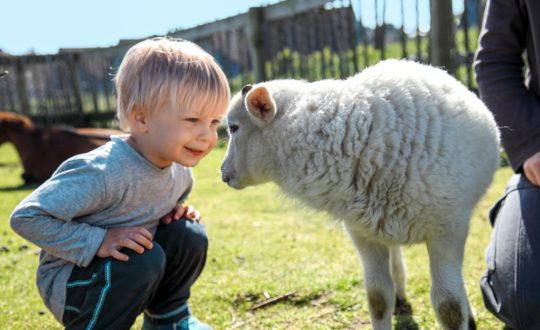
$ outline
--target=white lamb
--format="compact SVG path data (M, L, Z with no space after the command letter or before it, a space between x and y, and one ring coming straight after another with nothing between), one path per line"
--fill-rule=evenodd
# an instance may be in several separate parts
M381 62L346 80L325 80L312 83L292 80L277 80L246 86L232 100L227 116L230 140L222 168L222 180L235 189L271 181L277 183L287 195L299 199L308 206L325 211L342 220L361 257L373 329L391 329L394 303L405 299L405 271L399 245L425 242L429 253L432 282L431 299L440 325L445 329L464 329L475 327L462 279L462 264L471 211L489 185L498 166L499 148L499 133L492 115L476 96L443 70L407 61L390 60Z

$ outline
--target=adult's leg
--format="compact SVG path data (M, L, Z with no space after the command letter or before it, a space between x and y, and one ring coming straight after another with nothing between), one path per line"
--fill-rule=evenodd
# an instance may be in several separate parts
M170 224L159 226L154 240L162 246L167 259L164 277L161 281L156 294L145 312L146 316L153 324L171 324L190 316L191 313L186 302L190 295L190 290L204 268L206 260L208 245L208 238L203 225L188 219L181 219Z
M490 215L491 220L494 225L491 240L486 252L488 269L481 281L481 286L486 307L490 311L508 326L515 329L540 329L540 193L540 188L533 185L523 175L515 175L507 186L505 197L496 204Z
M153 248L140 254L128 249L122 251L129 256L129 260L125 262L116 260L112 258L95 258L89 266L85 268L75 266L69 278L66 290L67 299L63 318L63 322L67 330L84 329L129 329L139 315L146 307L156 291L165 270L165 253L158 243Z

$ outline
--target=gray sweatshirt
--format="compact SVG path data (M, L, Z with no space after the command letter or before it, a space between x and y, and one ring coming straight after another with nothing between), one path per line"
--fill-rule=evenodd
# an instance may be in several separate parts
M96 255L108 228L141 226L155 234L160 218L172 210L179 200L184 199L188 194L193 182L191 170L176 163L164 169L156 167L133 149L125 141L128 136L114 136L112 141L90 152L72 157L63 163L50 178L22 201L12 213L10 222L13 230L42 249L37 275L37 284L40 294L46 305L61 323L66 297L66 284L74 265L85 268Z

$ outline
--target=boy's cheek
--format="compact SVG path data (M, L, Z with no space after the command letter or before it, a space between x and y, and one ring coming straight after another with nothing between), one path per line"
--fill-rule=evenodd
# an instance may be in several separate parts
M214 150L215 146L216 145L211 145L213 146L210 146L207 152L204 156L205 157Z

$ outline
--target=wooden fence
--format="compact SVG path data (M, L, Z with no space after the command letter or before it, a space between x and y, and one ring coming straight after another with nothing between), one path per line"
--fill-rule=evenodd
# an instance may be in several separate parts
M268 6L251 8L246 13L187 29L172 31L168 35L193 41L215 56L229 78L233 92L247 83L285 77L312 80L347 77L384 58L408 58L444 67L474 90L471 68L472 53L476 45L482 10L481 0L463 0L464 11L459 20L452 15L452 0L431 0L430 12L431 22L429 33L423 34L419 26L418 0L416 0L416 33L406 33L403 25L396 27L386 22L387 0L370 0L377 9L381 1L384 9L376 12L377 27L370 29L363 25L358 9L365 0L356 0L357 7L352 1L338 0L287 0ZM0 109L24 114L43 124L59 123L77 126L114 126L115 99L112 80L116 69L128 48L140 40L122 40L115 47L86 49L62 49L55 55L0 56L0 72L9 71L9 75L0 80ZM404 21L404 0L400 0L400 12Z

